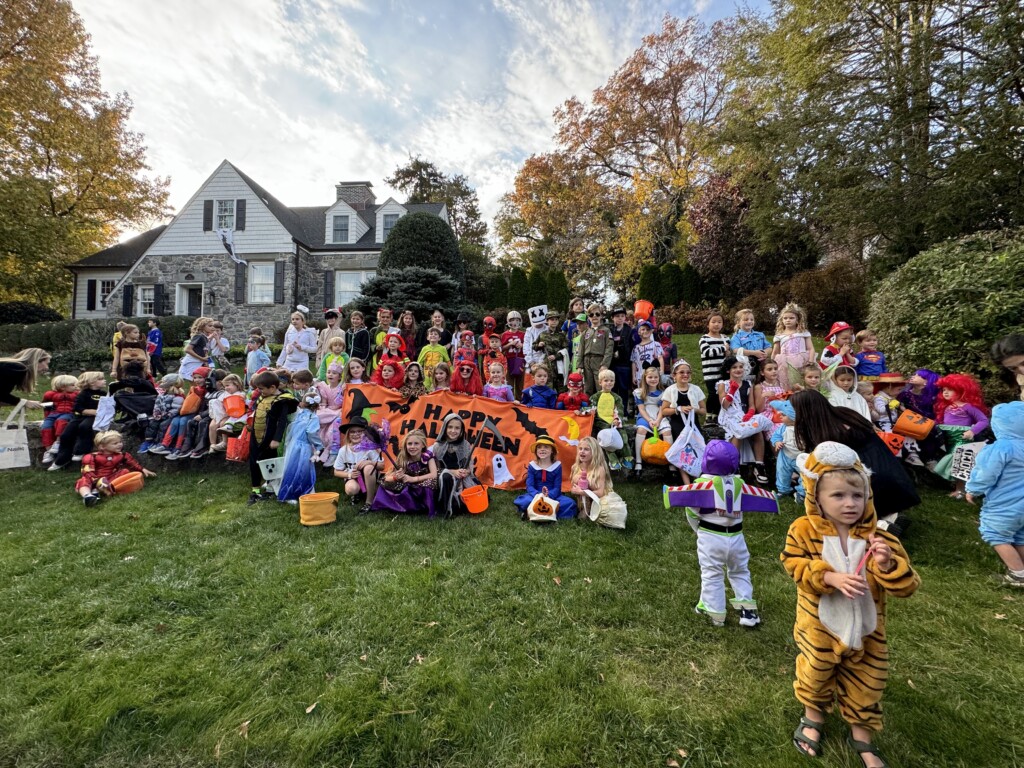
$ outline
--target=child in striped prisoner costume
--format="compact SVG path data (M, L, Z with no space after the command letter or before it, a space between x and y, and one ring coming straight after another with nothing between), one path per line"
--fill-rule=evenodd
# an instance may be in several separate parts
M793 736L794 745L809 756L819 756L826 712L831 711L833 700L837 698L841 715L851 726L850 744L868 767L886 765L870 742L873 733L881 730L881 699L888 671L885 625L886 594L900 597L911 596L921 582L897 538L876 528L876 518L868 473L853 450L836 442L822 442L811 455L801 454L796 461L806 490L805 515L791 523L781 561L797 584L798 596L794 635L799 651L796 666L795 694L806 710Z

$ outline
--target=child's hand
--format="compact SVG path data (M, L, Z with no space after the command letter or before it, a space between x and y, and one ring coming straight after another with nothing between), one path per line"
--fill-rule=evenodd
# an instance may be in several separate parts
M148 469L143 469L142 473L143 473L144 477L150 478L155 477L156 477L156 473Z
M280 446L280 442L276 440L272 440L268 446L272 449L276 449Z
M548 496L549 494L547 486L543 486L541 490L541 491L544 496Z
M969 503L973 505L976 503L976 497L972 494L970 493L966 493L965 498L965 500Z
M777 443L773 446L774 451L777 455L783 448L783 444L781 443Z
M884 573L891 571L895 566L895 562L893 558L891 549L884 539L876 534L873 534L869 539L870 544L869 549L876 564L880 571Z
M972 440L974 438L974 434L973 431L969 430L964 433L963 434L964 439L968 440Z
M839 591L848 598L854 599L864 594L867 590L867 583L865 578L859 574L850 574L832 571L825 573L824 580L825 584Z

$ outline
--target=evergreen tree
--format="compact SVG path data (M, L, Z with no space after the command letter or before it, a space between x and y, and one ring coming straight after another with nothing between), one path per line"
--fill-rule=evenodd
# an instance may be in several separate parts
M546 302L550 310L556 310L560 312L566 312L571 296L564 272L558 269L553 269L548 273L547 280L547 289Z
M440 308L446 316L453 317L466 307L461 284L451 276L436 269L415 266L390 269L367 280L361 287L361 294L354 299L349 306L367 313L369 318L380 305L412 310L418 319L428 317L435 308Z
M683 298L681 298L682 268L675 262L669 262L660 267L661 286L659 306L677 306Z
M530 270L528 277L528 306L533 306L545 304L547 300L547 276L545 271L535 264Z
M488 298L485 307L487 311L496 307L505 307L509 305L509 279L507 273L496 269L495 272L490 279L488 285Z
M684 302L688 305L695 306L705 299L703 282L694 267L688 263L680 269L679 292L680 301Z
M643 268L641 272L636 291L638 299L650 301L657 307L660 297L660 290L659 286L660 276L660 268L655 264L646 264Z
M440 217L427 213L413 213L400 218L389 234L382 249L378 269L382 273L401 268L412 267L437 270L454 278L465 293L465 267L458 243L451 228Z
M530 306L530 299L528 278L525 272L519 267L513 267L509 277L508 307L522 312Z

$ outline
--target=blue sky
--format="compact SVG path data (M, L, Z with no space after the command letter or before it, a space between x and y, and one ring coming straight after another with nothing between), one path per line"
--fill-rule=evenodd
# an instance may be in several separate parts
M648 34L658 29L664 13L713 20L734 13L733 0L692 0L674 1L502 0L415 2L406 0L177 0L173 4L142 0L74 0L75 8L85 21L107 91L127 91L136 104L131 127L144 134L154 174L171 177L170 204L177 210L224 158L229 159L288 205L329 205L339 180L371 180L380 201L393 193L382 180L413 154L432 160L444 171L464 173L478 192L488 222L525 157L551 149L552 111L572 94L584 98L603 83Z

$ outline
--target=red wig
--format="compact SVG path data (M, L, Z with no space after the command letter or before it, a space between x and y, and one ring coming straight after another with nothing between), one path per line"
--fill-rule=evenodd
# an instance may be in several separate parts
M980 385L974 377L967 374L956 373L947 375L939 379L936 384L939 394L934 405L937 423L942 423L945 409L954 402L960 402L974 406L988 415L990 410L985 406ZM951 389L955 394L953 401L947 401L940 392L944 389Z
M405 374L404 367L398 362L385 360L375 369L371 377L370 382L377 385L396 390L404 384L404 378ZM385 384L381 375L382 372L385 367L393 367L394 373L391 379L392 384Z
M450 386L450 390L454 393L472 395L483 395L483 386L479 370L475 365L461 363L456 368L451 377ZM465 369L471 370L471 376L467 379L463 377L462 372Z

